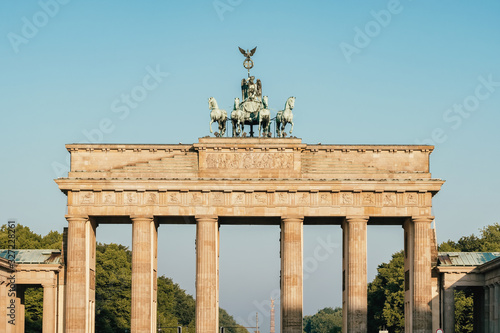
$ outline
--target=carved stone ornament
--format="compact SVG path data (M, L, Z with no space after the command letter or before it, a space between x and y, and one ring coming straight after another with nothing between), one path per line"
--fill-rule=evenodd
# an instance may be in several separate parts
M270 169L274 168L283 169L293 169L293 155L289 153L222 153L218 154L207 154L207 158L206 160L208 169Z

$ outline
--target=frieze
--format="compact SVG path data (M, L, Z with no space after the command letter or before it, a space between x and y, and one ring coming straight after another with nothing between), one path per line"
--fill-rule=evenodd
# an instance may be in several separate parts
M153 205L158 203L158 194L154 192L148 192L146 196L146 204L149 205Z
M297 198L296 203L299 205L309 205L311 204L310 197L310 193L308 192L299 192L301 193L297 193L298 200Z
M127 205L134 205L138 203L137 192L127 192L125 193L124 194L124 204Z
M167 193L167 200L168 204L180 204L181 202L180 193L178 192L171 192Z
M332 200L331 193L329 193L323 192L319 194L319 205L324 206L329 206L332 204Z
M396 194L394 193L383 193L383 205L386 206L395 206L396 204Z
M207 154L206 161L206 167L209 169L293 169L293 153L218 153L216 154Z
M102 200L103 204L108 205L112 205L116 203L116 194L115 192L107 191L102 193Z
M349 192L343 192L345 193L341 193L341 204L344 205L352 205L353 203L353 193Z
M279 205L288 205L289 203L289 193L285 192L276 192L275 195L276 195L276 199L275 202Z
M202 196L202 194L198 192L190 192L189 196L190 200L189 198L190 205L194 205L193 206L197 205L201 205L203 201Z
M245 205L245 193L243 192L236 192L232 193L232 204L237 206L241 206Z
M266 205L267 203L267 192L256 192L254 193L253 194L253 204L256 205Z
M220 192L212 192L211 195L211 205L216 206L223 206L225 202L224 201L224 193Z
M365 205L375 205L375 195L376 194L369 192L362 194L362 204Z
M418 198L416 193L406 193L406 204L409 205L417 205L418 201Z
M83 191L81 192L80 193L80 203L83 204L94 204L94 192L87 191Z
M163 206L225 206L230 205L242 207L249 206L280 206L329 207L348 206L359 207L364 206L387 207L412 206L425 206L430 205L430 199L426 199L426 193L408 192L389 192L337 191L320 191L316 190L306 191L302 190L276 191L272 190L218 191L205 190L201 191L178 190L156 191L135 191L131 190L119 191L91 191L85 190L83 191L75 191L77 205L88 206L126 206L130 205Z

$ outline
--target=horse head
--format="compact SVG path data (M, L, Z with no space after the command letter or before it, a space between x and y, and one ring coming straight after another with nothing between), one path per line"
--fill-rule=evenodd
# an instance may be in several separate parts
M214 105L215 99L212 97L211 97L208 100L209 108L211 111L214 107Z
M262 101L264 108L265 109L269 108L268 107L268 96L263 96Z
M289 97L287 101L287 105L288 105L290 110L292 110L294 107L295 97Z

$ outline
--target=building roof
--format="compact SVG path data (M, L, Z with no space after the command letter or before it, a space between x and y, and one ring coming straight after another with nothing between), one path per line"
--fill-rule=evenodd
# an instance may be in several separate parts
M479 266L485 263L500 257L500 252L438 252L438 266Z
M11 257L14 251L15 259L16 264L62 264L61 250L53 249L49 249L35 250L31 249L21 250L0 250L0 258L9 259L9 253Z

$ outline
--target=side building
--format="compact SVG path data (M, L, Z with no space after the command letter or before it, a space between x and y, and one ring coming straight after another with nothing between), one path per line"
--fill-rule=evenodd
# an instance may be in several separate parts
M433 322L438 327L442 327L445 332L455 332L455 291L467 289L472 291L474 302L474 332L487 333L500 332L500 252L439 252L437 260L437 265L433 271L434 290L437 294L433 302L439 301L439 306L433 306Z
M25 317L24 295L27 288L43 288L43 332L63 332L63 323L65 274L61 250L45 249L41 250L0 250L0 332L11 333L25 333L24 325ZM13 271L8 258L14 252L15 263ZM15 290L15 295L11 292Z

